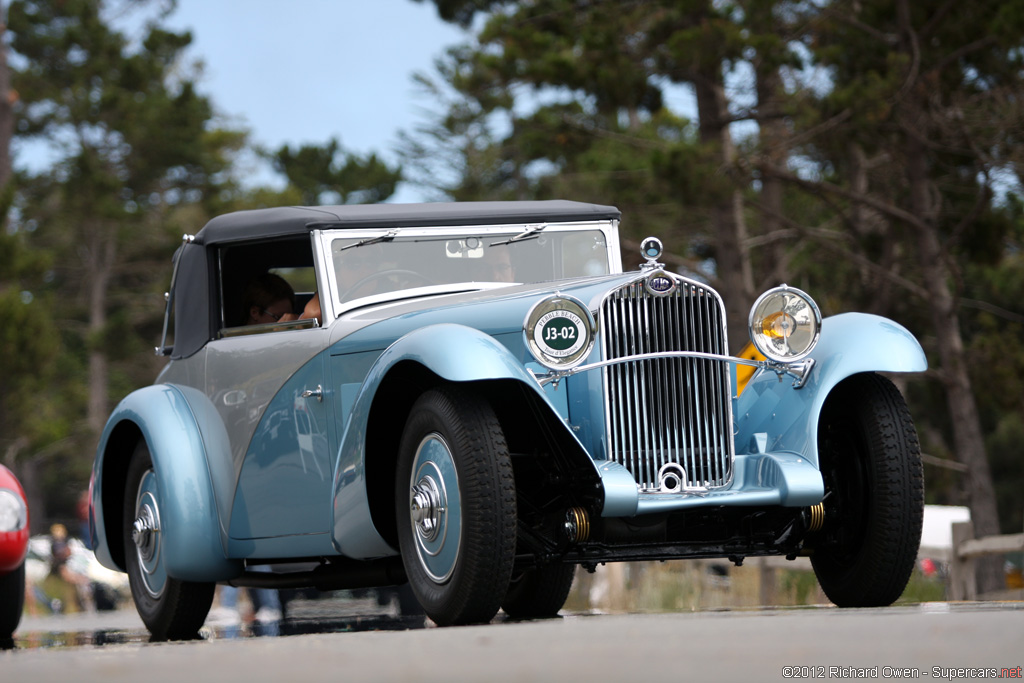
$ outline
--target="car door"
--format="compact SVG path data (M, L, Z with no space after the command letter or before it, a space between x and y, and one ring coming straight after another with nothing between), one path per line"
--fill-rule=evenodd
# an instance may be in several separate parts
M215 340L208 345L206 391L220 413L228 434L233 465L238 478L229 524L229 537L240 540L326 532L329 526L332 471L328 448L328 418L322 398L325 385L323 351L326 338L324 329L286 331Z

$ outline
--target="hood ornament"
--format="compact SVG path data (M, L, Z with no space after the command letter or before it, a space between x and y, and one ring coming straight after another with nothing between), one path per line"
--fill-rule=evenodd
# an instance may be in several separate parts
M645 276L644 286L647 292L654 296L665 296L674 292L676 288L676 279L669 273L664 270L664 264L657 261L663 252L663 244L658 238L648 237L641 243L641 254L647 261L640 266L641 271Z
M658 258L663 254L663 244L657 237L646 237L641 244L641 254L647 261L640 266L642 271L664 268L664 264L658 262Z

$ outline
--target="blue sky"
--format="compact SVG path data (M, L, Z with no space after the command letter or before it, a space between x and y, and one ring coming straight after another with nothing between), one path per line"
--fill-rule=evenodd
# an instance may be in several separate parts
M199 87L230 126L249 130L252 142L272 151L284 144L323 143L335 136L346 150L363 154L374 152L391 163L398 163L396 148L398 131L414 129L432 103L418 93L411 76L418 71L433 75L433 64L446 48L470 40L470 35L438 18L434 2L406 0L177 0L177 8L164 22L171 30L191 30L193 39L184 68L201 63ZM16 144L17 164L40 170L54 154L41 143ZM284 185L264 160L245 159L243 177L251 185ZM141 39L143 21L154 14L151 9L119 16L117 24L130 38ZM666 102L676 111L693 112L693 96L687 87L666 87ZM389 201L423 201L429 193L404 183Z
M440 21L433 3L401 0L178 0L177 8L164 24L173 30L191 30L193 39L184 68L195 62L202 65L198 88L213 101L217 111L231 126L249 130L252 142L270 150L285 144L322 143L336 136L345 150L366 154L372 151L392 163L399 162L395 149L399 130L413 129L431 103L418 94L411 77L417 72L432 73L434 60L442 55L446 47L467 41L468 36L455 26ZM40 171L54 158L55 151L44 142L23 142L14 146L17 165ZM284 185L265 162L250 159L244 169L250 185ZM132 13L117 19L120 29L136 40L142 37L140 26L149 14ZM425 199L416 188L403 184L389 201L411 202Z
M392 162L398 161L394 151L398 130L413 128L429 103L417 95L411 76L416 71L428 72L447 46L463 42L467 36L457 27L440 21L433 3L406 0L179 0L177 10L166 20L169 27L193 31L192 57L204 63L200 89L211 97L219 112L235 124L249 129L255 142L272 150L285 143L322 142L337 136L345 149L361 153L375 152ZM403 187L392 201L415 201L420 199L415 188ZM265 169L254 168L254 179L269 183L272 175Z

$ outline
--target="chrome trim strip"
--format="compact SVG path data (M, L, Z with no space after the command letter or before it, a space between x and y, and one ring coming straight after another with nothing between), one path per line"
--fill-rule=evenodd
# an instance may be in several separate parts
M224 328L218 332L218 339L268 333L273 332L301 329L311 329L320 327L318 318L310 318L291 321L281 321L270 323Z

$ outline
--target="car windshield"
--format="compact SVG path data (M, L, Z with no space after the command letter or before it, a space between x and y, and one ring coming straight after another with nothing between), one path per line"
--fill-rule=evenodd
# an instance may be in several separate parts
M542 282L567 278L602 275L610 272L606 237L601 230L567 230L540 226L528 230L518 227L502 231L439 235L420 231L408 233L395 230L353 235L346 233L331 240L331 251L339 298L343 302L370 296L414 288L463 284L481 288L504 284Z

